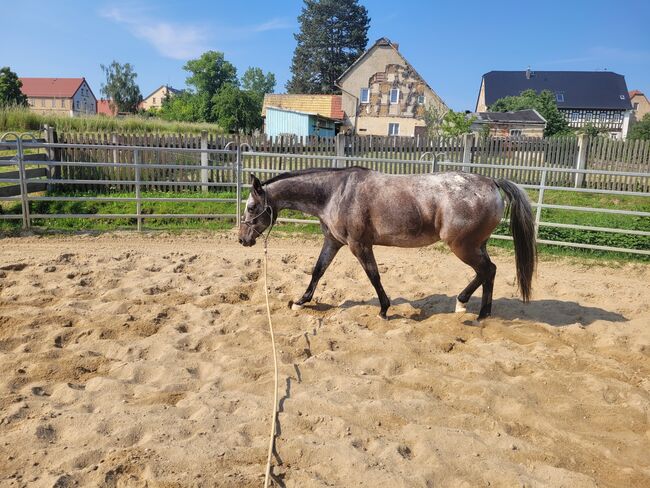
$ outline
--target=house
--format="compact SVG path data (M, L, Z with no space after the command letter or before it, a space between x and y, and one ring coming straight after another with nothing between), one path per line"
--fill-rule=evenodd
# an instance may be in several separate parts
M162 107L163 101L167 98L179 93L181 91L171 87L167 85L162 85L159 87L146 97L143 100L140 105L141 110L148 110L152 108L158 109Z
M609 133L611 137L621 139L626 137L632 112L632 108L624 76L611 72L604 71L592 72L568 71L528 71L491 71L483 75L476 106L476 112L484 112L498 99L508 96L519 96L524 90L532 89L539 93L544 90L549 90L555 95L558 108L572 128L581 128L589 123Z
M635 121L640 121L646 114L650 113L650 102L643 92L637 90L633 90L629 92L630 101L631 101L634 114L633 113Z
M287 135L330 137L335 135L344 118L344 114L341 108L341 95L311 95L289 94L266 94L263 101L262 112L265 133L270 136Z
M314 136L321 137L334 137L336 134L336 127L337 121L314 113L303 112L274 107L267 107L265 119L265 133L270 137L284 136L286 135L304 137Z
M497 137L525 137L542 138L547 121L534 109L507 112L480 112L475 114L476 118L471 127L472 131L481 133L487 129L490 136Z
M342 90L342 107L345 114L344 124L349 131L357 135L404 136L413 136L426 133L424 115L427 107L431 106L443 113L448 111L447 106L403 56L399 51L398 45L385 38L380 38L349 67L338 79L336 84Z
M114 117L117 114L115 108L110 105L112 100L108 99L101 99L97 101L97 114L102 115Z
M21 90L28 99L29 110L42 114L56 114L74 116L96 114L97 100L85 79L86 78L20 78L22 85Z

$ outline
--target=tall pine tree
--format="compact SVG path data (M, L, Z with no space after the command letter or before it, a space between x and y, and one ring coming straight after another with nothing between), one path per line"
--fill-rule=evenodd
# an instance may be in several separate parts
M291 70L293 75L286 86L289 93L325 94L338 92L335 81L365 50L368 41L367 34L370 22L367 9L355 0L305 0L305 5L298 19L300 23L300 32L294 35L297 43L292 62Z

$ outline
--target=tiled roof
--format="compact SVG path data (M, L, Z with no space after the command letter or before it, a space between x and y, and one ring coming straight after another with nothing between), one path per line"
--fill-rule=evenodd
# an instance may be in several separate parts
M111 109L110 104L110 100L106 99L101 99L97 101L97 112L98 114L102 114L110 116L114 116L115 112Z
M624 76L613 72L601 71L596 72L578 71L492 71L482 75L485 83L485 102L488 107L499 99L508 96L518 96L522 92L528 89L532 89L538 92L549 90L558 96L557 104L559 109L617 109L627 110L632 109Z
M22 85L21 91L28 97L48 97L69 98L73 97L81 85L86 80L83 78L20 78Z
M273 107L311 114L317 114L332 119L341 120L345 117L342 108L341 95L313 95L291 94L265 94L263 104L262 115L265 116L267 107Z
M633 90L629 92L629 97L632 98L637 95L644 96L644 93L638 90Z

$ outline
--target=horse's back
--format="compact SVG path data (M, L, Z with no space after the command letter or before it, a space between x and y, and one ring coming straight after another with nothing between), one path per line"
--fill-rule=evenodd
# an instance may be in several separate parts
M372 171L355 173L350 186L354 196L348 200L350 212L347 222L351 230L362 239L372 240L374 244L405 247L418 247L430 244L441 239L448 243L459 237L466 236L486 240L503 216L503 202L493 180L483 176L466 173L454 172L420 175L389 175Z

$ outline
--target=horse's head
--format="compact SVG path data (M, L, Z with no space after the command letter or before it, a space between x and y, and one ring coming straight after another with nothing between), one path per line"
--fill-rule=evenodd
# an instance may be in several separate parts
M251 190L250 195L247 201L243 220L240 225L239 232L239 243L247 247L252 246L256 243L256 239L272 224L272 219L275 220L276 216L271 206L266 193L259 179L251 174Z

